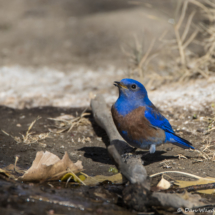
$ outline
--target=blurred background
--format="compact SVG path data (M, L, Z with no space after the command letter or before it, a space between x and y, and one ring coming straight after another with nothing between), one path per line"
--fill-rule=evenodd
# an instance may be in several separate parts
M112 102L116 99L117 93L113 86L113 81L128 77L137 79L146 85L147 89L152 92L152 97L160 101L164 100L165 96L159 96L161 91L165 93L176 90L175 94L169 95L170 100L174 97L181 97L183 93L189 91L191 98L198 88L204 88L205 92L209 91L213 92L214 88L209 83L213 83L214 65L215 33L214 21L215 1L211 0L112 0L22 0L10 1L0 0L0 104L18 108L52 105L57 106L87 106L91 96L97 93L104 94L108 102Z

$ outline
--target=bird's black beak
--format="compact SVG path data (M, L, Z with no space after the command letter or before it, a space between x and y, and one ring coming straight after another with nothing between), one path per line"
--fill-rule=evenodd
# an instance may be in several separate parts
M120 82L115 81L113 85L117 87L119 87L120 86Z
M115 81L114 83L114 87L115 86L119 88L129 89L127 87L127 86L124 85L119 82Z

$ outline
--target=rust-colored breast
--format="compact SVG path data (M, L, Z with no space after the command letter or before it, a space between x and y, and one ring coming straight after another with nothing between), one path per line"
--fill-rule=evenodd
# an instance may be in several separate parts
M118 130L123 137L122 132L126 130L129 139L142 142L142 143L147 142L147 145L152 143L159 144L165 141L165 134L163 130L158 128L157 129L151 126L150 122L144 117L145 107L140 107L134 110L125 116L119 115L117 111L113 105L112 110L112 114L114 122Z

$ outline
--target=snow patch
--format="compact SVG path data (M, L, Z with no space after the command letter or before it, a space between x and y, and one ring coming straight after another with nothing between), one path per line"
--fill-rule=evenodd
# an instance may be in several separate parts
M80 68L77 70L64 72L45 67L37 69L28 67L14 66L8 67L0 67L0 105L4 105L17 108L44 106L76 107L89 106L90 99L89 94L103 94L108 103L113 103L117 98L117 90L113 86L113 81L118 81L126 77L123 71L115 68L111 66L106 69L99 68L96 72L85 68ZM149 91L149 97L154 104L162 109L168 109L174 106L180 106L186 109L201 109L209 103L215 102L215 78L211 77L210 81L202 80L198 80L194 82L181 85L177 84L166 85L154 91Z

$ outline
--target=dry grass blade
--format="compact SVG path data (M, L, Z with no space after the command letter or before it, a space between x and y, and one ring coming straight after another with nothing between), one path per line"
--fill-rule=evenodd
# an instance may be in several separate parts
M205 160L208 160L215 161L215 146L211 144L211 139L208 138L203 141L207 143L203 145L200 149L201 150L195 150L200 156L202 158Z
M69 169L69 173L71 173L73 177L74 178L82 184L86 186L86 185L75 173L70 170Z
M87 178L90 177L90 176L82 172L79 172Z
M23 143L29 144L32 143L37 142L38 139L36 137L34 140L34 138L30 140L30 138L29 138L32 133L32 132L29 131L33 128L33 127L37 120L41 119L42 118L38 116L30 125L28 128L28 129L25 136L23 135L22 134L23 139Z
M16 167L18 161L20 156L18 155L16 155L15 158L14 171L17 172Z
M42 118L38 116L30 125L26 133L26 137L30 131L35 123L36 123L37 119L38 120Z
M143 57L142 58L138 66L139 68L143 68L142 67L144 63L148 57L153 47L155 42L155 38L154 38L151 43L147 51Z
M70 120L62 119L62 117L52 118L48 118L51 120L55 121L56 123L56 128L60 130L54 131L50 129L51 132L58 133L69 132L76 126L82 125L80 124L86 125L90 124L90 121L86 118L84 117L90 115L90 113L84 113L87 111L88 107L86 108L85 108L83 112L82 112L80 116L76 117L70 116Z
M47 138L49 135L49 133L42 133L38 135L33 135L32 136L33 132L30 132L37 120L38 120L42 117L37 117L30 125L27 130L25 135L21 134L21 137L16 137L15 135L15 137L9 134L3 130L1 131L8 136L9 136L15 140L17 144L20 143L30 144L40 141L38 140L43 140Z
M179 81L185 81L198 76L202 77L208 80L213 71L215 73L215 24L214 26L215 18L215 3L208 0L203 0L199 1L195 0L178 0L175 16L174 22L169 22L172 24L176 23L174 29L175 39L170 38L169 35L166 30L159 38L162 44L158 50L153 50L153 54L151 54L155 41L153 40L145 54L143 56L142 47L135 36L135 51L133 48L133 55L123 50L126 55L132 63L130 75L132 79L137 75L143 82L143 75L147 76L146 79L150 79L146 82L151 86L158 82L160 83L164 80L173 80L178 79ZM162 71L170 71L170 78L167 74L158 80L153 73L157 73L158 68ZM157 65L153 61L153 64L148 64L156 57L162 52L162 57ZM192 44L201 48L203 52L199 53L193 48ZM201 19L194 19L194 16L201 14ZM164 38L164 37L169 37L169 40ZM173 50L177 49L178 53ZM164 61L168 61L168 63L164 63ZM189 8L189 15L188 12L188 6ZM199 34L202 37L198 37Z
M180 74L179 80L182 81L186 80L192 77L197 77L195 76L200 75L207 79L209 78L210 72L214 72L214 67L215 61L214 57L215 51L215 29L214 25L215 17L215 4L210 2L209 0L204 0L200 2L195 0L184 0L177 3L177 11L180 11L180 16L177 21L174 28L175 36L177 41L172 40L166 41L163 39L166 34L162 34L161 41L169 45L170 50L178 49L179 53L180 60L180 64L173 66L174 72ZM187 19L185 19L187 9L189 4L199 7L200 11L198 11L204 18L200 19L200 24L193 23L193 18L196 14L196 10L191 12ZM191 43L196 44L203 46L205 50L205 54L201 57L197 54L193 53L188 47ZM200 32L204 39L200 41L194 40ZM183 32L181 32L182 25L185 21L185 26ZM195 27L195 30L190 30L191 26ZM203 20L208 20L208 23L203 22ZM190 35L187 39L187 37L190 31ZM177 15L175 19L176 21L178 16ZM172 67L170 66L170 67L172 71ZM175 62L175 59L172 60ZM170 63L167 64L170 65Z
M179 158L179 160L183 158L183 159L187 159L187 157L181 154L179 154L174 157L177 157Z
M184 42L187 35L189 31L192 20L196 12L197 11L193 11L190 15L187 22L185 29L181 38L182 44Z
M19 137L15 137L7 133L6 131L2 130L2 131L5 135L9 136L15 140L17 144L21 143L22 141L23 140Z
M184 49L192 42L197 35L198 33L198 29L196 29L191 35L185 43L184 42L183 49Z
M11 136L13 139L14 137L3 130L1 131L8 136Z
M215 127L212 128L207 131L209 132L213 130L215 130Z
M69 182L73 177L73 175L71 175L67 180L65 187L67 187Z
M174 27L177 42L179 51L181 58L181 62L182 66L185 66L186 61L183 47L183 42L181 38L180 39L180 35L179 30L181 26L185 16L188 4L188 2L189 1L185 0L183 4L181 15L178 22L175 26L175 29ZM187 29L185 29L184 35L187 33L185 32L189 30ZM188 25L187 25L188 27L190 26Z
M178 32L179 28L180 28L185 16L188 4L188 2L189 1L185 0L183 4L181 15L178 22L175 27L175 28Z
M200 156L206 160L210 160L210 158L206 153L202 151L196 150L196 153L197 151L200 155Z
M207 13L210 14L210 11L205 5L198 1L194 0L189 0L189 2L199 7Z
M174 173L184 175L198 179L202 178L202 177L192 174L184 172L178 171L163 171L165 172L161 172L150 175L149 177L151 177L151 178L162 174L169 173Z

